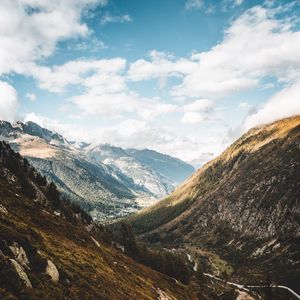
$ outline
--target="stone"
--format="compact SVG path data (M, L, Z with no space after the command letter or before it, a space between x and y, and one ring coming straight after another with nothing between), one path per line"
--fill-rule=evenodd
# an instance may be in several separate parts
M19 277L22 281L27 287L32 288L32 285L29 279L22 266L14 259L10 259L10 261L13 266Z
M10 249L14 255L15 260L23 267L29 269L30 269L29 264L30 266L30 263L27 257L25 250L16 242L15 242L10 246L9 247Z
M4 208L6 207L1 204L0 205L0 213L6 215L8 214L8 212L6 208Z
M47 266L45 272L50 276L52 281L54 282L58 282L59 280L59 274L58 270L55 265L51 260L47 260Z

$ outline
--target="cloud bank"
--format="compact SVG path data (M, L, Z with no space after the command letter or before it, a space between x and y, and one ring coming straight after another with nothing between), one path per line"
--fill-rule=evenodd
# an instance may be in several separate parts
M5 120L10 122L15 121L17 109L19 105L17 94L16 90L10 85L4 81L0 81L0 120Z

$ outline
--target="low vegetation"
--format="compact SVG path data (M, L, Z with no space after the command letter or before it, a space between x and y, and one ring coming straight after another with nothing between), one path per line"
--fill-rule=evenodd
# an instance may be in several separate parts
M157 204L127 219L141 240L151 243L155 246L180 248L184 248L190 245L204 249L217 254L223 261L214 260L214 264L219 270L219 274L237 276L253 283L264 282L268 276L273 283L285 284L293 288L297 288L300 274L299 255L299 209L300 183L299 179L300 159L299 145L300 139L300 115L282 120L250 130L224 151L221 155L198 170L195 174L168 197ZM234 268L235 272L225 264L221 262L226 261Z
M62 198L54 184L48 182L41 176L21 157L12 151L9 146L4 143L0 143L0 279L0 299L157 299L161 293L172 299L193 299L192 292L186 286L163 274L164 270L157 272L141 264L143 252L139 245L135 250L135 239L130 228L122 227L118 235L120 240L116 242L110 231L104 227L93 223L88 215L79 207ZM46 271L49 259L55 267L59 275L59 281L54 280ZM154 258L151 262L157 261L157 266L152 269L159 269L158 261ZM143 257L149 260L150 253ZM124 242L124 252L121 250ZM19 266L17 271L14 264Z

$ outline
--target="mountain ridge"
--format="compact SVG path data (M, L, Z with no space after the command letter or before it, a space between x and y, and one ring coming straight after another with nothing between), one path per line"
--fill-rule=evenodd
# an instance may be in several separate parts
M246 276L250 274L256 274L256 279L269 277L276 281L282 280L297 288L297 282L300 277L299 254L298 250L300 231L299 221L300 211L299 207L300 191L300 115L251 129L230 146L219 156L201 168L181 185L167 198L127 219L142 238L148 242L168 247L181 247L194 250L194 256L204 251L211 251L226 259L239 272Z

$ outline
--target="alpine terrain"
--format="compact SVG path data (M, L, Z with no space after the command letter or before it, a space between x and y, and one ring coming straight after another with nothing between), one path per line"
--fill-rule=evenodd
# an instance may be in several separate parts
M300 196L300 116L296 116L252 129L242 136L218 157L206 164L180 186L167 198L129 218L130 222L142 240L185 253L207 272L224 279L255 286L275 284L282 284L299 292L300 272L300 208L299 204ZM288 291L274 292L284 299L295 299Z
M0 299L137 299L196 299L186 285L179 282L162 273L145 266L128 257L125 240L120 244L114 241L111 233L106 232L105 228L94 223L89 215L78 206L63 198L53 183L48 181L29 164L27 160L12 150L8 144L0 142ZM128 240L128 235L124 235Z
M126 150L108 145L92 145L84 143L73 143L66 140L63 136L41 127L33 122L17 122L13 124L5 121L0 121L0 135L1 139L8 141L13 148L24 156L44 175L50 180L54 181L63 194L89 212L95 219L104 220L126 215L151 204L169 193L182 181L194 171L192 166L172 157L148 150L135 150L135 153L148 152L148 162L131 155L133 150ZM163 169L157 168L158 159L164 165ZM172 176L175 170L178 175L177 177Z

